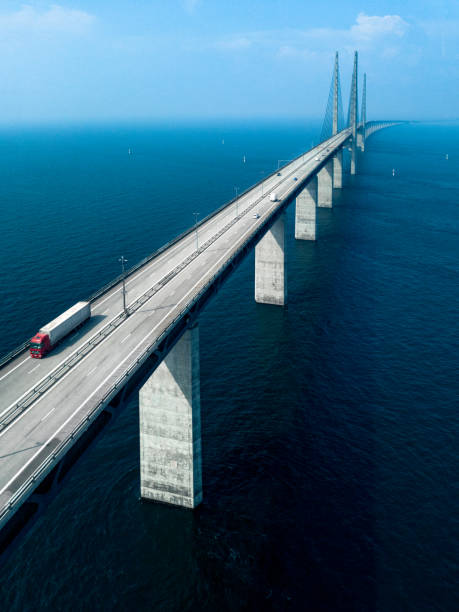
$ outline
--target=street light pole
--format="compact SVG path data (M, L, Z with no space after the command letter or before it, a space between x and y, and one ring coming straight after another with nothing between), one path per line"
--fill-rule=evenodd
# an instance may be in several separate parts
M123 305L123 310L126 316L129 314L126 307L126 296L125 275L125 264L128 260L123 257L125 256L121 256L118 261L121 262L122 270L122 283Z
M195 216L195 223L196 241L196 249L198 252L199 248L198 235L198 230L197 219L200 213L198 212L193 212L195 213L191 213Z
M238 195L239 187L236 187L235 185L234 190L235 188L236 198L236 207L237 217L238 215Z

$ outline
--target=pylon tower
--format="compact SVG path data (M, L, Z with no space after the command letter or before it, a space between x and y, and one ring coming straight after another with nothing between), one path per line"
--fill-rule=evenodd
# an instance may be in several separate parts
M350 103L349 116L349 126L352 131L351 158L351 165L350 172L353 176L356 172L356 150L357 132L358 110L358 52L355 50L354 59L354 65L352 79Z

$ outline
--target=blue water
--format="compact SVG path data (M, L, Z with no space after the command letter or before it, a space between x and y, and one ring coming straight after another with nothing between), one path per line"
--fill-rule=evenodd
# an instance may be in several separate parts
M204 503L194 513L139 501L138 403L133 396L121 416L103 433L75 465L59 494L0 569L0 601L4 610L249 610L456 611L458 607L459 522L458 379L459 125L431 123L390 128L371 136L357 176L349 179L331 210L318 209L318 239L314 244L293 240L293 206L289 211L288 269L289 305L284 309L256 304L253 299L253 254L247 258L200 317ZM0 353L8 351L33 333L37 327L117 275L121 253L133 264L192 224L194 210L203 216L232 197L235 185L243 189L277 167L277 159L290 159L309 147L319 128L315 124L230 124L13 129L0 132L1 255Z

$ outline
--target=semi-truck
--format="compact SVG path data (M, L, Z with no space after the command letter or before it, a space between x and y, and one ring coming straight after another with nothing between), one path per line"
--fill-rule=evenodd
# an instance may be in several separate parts
M275 202L278 200L277 195L277 193L276 192L272 192L270 195L270 201Z
M79 302L40 329L30 341L30 354L32 358L41 358L53 349L59 341L81 324L90 318L90 302Z

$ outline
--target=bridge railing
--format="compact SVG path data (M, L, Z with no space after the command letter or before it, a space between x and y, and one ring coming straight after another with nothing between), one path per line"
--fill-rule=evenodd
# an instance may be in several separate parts
M34 489L60 461L67 451L86 430L109 402L114 398L130 378L154 351L158 349L167 336L180 320L185 316L232 263L254 237L251 233L245 232L233 247L229 257L208 279L203 281L196 295L188 302L180 310L167 325L151 346L147 340L131 365L112 381L107 381L109 387L97 400L91 411L84 416L58 445L52 448L48 456L33 474L26 478L0 511L0 528L19 507L30 492L30 488ZM269 210L265 220L258 228L257 232L262 232L278 209L285 207L285 202L275 202ZM303 154L294 159L299 161ZM256 203L249 206L247 210L251 209ZM233 219L230 223L234 223L237 219Z
M178 235L130 268L126 273L126 278L134 273L157 257L184 238L194 232L196 226L192 226ZM248 193L276 174L277 170L264 177L243 191L237 196L222 205L201 219L197 224L199 228L226 208L234 203ZM0 358L0 368L3 367L28 348L30 340L27 340ZM86 300L92 302L106 293L123 280L123 275L121 274L106 284L101 288L89 296ZM307 153L320 146L325 144L321 143L292 159L290 163L297 161Z
M104 408L118 393L130 378L154 351L158 348L178 322L190 311L217 279L231 264L234 259L244 248L250 239L244 235L234 247L231 255L222 267L203 283L198 292L178 313L161 333L153 344L142 349L132 364L110 384L110 388L98 399L96 404L93 408L52 451L35 472L28 477L14 493L4 507L0 509L0 528L9 518L9 514L15 512L20 506L28 495L31 487L35 488L57 464L63 457L67 451L67 447L71 447L87 429ZM280 207L277 201L271 208L271 212ZM269 221L269 217L260 227L260 231Z
M125 319L125 312L121 311L91 336L81 345L73 351L59 364L33 385L31 389L23 394L16 402L11 405L0 414L0 432L4 429L44 393L48 391L51 386L70 371L75 365L116 329ZM262 200L263 196L260 196L247 207L241 214L234 217L222 228L202 245L198 251L194 251L165 276L158 281L128 306L128 313L132 314L198 256L202 252L212 244L242 216L252 209ZM278 185L288 179L291 173L295 173L296 169L285 175Z

